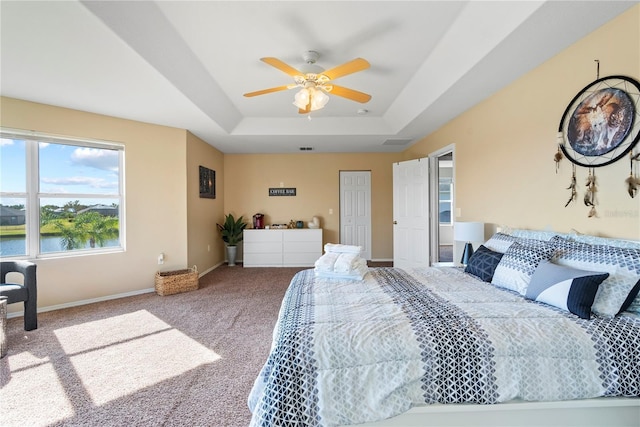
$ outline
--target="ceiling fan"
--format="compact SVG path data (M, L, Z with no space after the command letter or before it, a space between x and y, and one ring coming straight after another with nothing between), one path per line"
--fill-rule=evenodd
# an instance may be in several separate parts
M243 94L246 98L299 87L302 89L296 93L293 104L297 106L301 115L323 108L329 100L328 93L362 103L366 103L371 99L371 95L351 89L333 84L333 80L343 76L369 68L370 64L364 59L358 58L326 71L319 67L314 65L319 57L318 51L308 51L304 53L303 58L308 65L308 72L300 71L274 57L261 58L262 61L276 68L293 77L295 83Z

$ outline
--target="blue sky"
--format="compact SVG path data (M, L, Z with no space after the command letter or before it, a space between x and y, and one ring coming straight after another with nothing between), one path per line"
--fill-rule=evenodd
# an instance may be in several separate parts
M78 194L113 195L118 194L118 151L57 144L39 143L40 183L40 193ZM0 139L0 192L26 192L26 145L24 140ZM71 198L62 200L59 205L63 205L68 200L75 200L79 197L69 196ZM95 203L113 202L118 200L101 199ZM12 204L8 198L3 200L3 204Z

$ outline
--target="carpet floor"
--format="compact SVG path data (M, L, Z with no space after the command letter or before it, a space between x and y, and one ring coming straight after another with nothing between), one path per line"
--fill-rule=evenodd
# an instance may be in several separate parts
M23 331L23 319L19 317L7 320L8 355L0 360L0 424L7 427L20 426L247 426L250 420L247 398L252 385L268 354L272 332L284 293L291 279L300 268L244 268L223 265L200 278L200 288L196 291L162 297L152 293L39 314L39 329L29 332Z

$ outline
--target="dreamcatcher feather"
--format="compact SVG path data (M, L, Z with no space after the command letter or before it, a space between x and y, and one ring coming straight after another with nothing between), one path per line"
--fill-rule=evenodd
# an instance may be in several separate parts
M560 146L559 145L556 153L554 156L554 160L556 164L556 174L558 173L559 167L560 162L563 158L564 157L560 148Z
M569 187L566 188L570 190L571 190L571 195L569 199L565 205L566 208L569 204L577 199L577 188L576 171L576 167L574 163L572 166L572 175Z
M585 186L587 190L586 190L584 198L584 202L585 206L590 207L588 217L593 217L598 215L595 208L596 202L595 194L597 190L596 181L595 170L590 167L589 171Z

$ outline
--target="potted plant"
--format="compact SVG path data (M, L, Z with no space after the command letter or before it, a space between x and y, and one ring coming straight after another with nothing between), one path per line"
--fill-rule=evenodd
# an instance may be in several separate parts
M232 214L225 215L225 220L223 224L217 224L217 228L221 232L222 238L226 245L227 251L228 266L235 266L235 263L237 251L237 244L243 240L243 231L247 225L244 221L243 216L241 216L236 220Z

